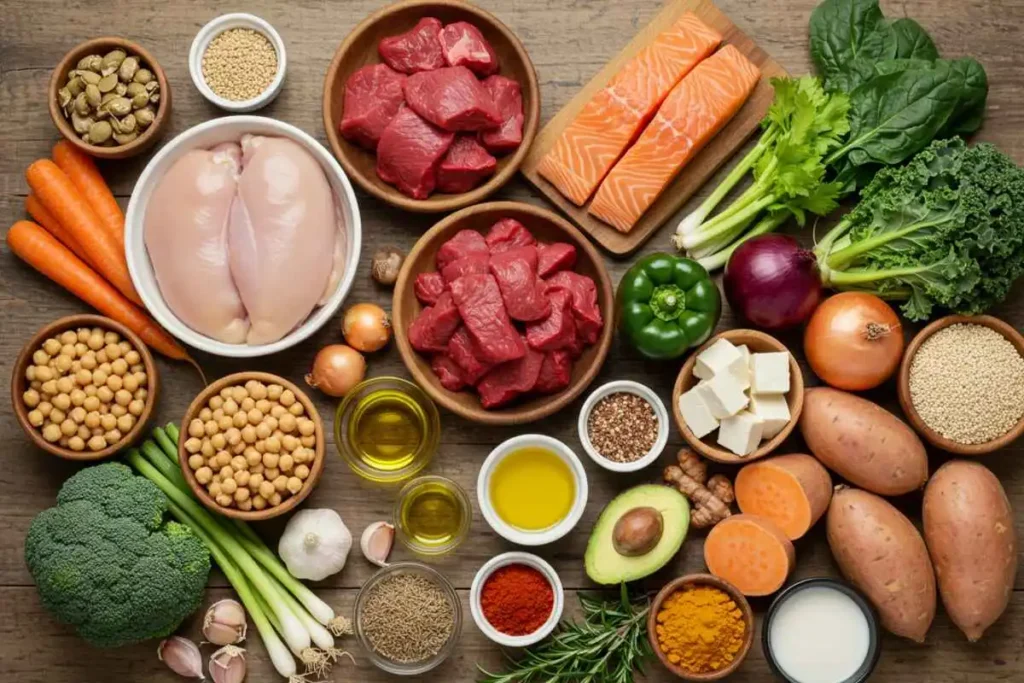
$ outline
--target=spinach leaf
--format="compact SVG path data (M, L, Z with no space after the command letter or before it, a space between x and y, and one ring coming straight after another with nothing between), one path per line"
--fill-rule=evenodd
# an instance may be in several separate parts
M984 116L988 91L987 75L982 65L972 58L960 58L950 62L951 69L956 73L962 82L960 96L955 110L942 134L950 135L957 134L961 135L976 132L980 127Z
M896 42L895 59L916 59L933 61L939 58L939 53L931 37L917 22L909 18L901 18L892 22L890 26Z
M811 56L829 91L842 90L849 92L859 79L850 73L863 75L863 65L877 61L896 57L897 42L894 38L894 31L885 20L877 0L826 0L812 12L810 23L810 40ZM859 63L854 69L850 68L855 62Z

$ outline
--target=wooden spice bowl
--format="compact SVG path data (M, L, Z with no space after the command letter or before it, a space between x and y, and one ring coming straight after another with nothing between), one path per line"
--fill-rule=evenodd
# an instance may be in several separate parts
M754 617L748 601L734 585L710 574L690 574L675 579L661 589L652 603L648 617L648 638L657 657L670 672L682 679L692 681L714 681L727 677L738 669L749 652L754 637ZM716 671L703 673L690 672L669 661L658 645L657 628L657 615L664 601L671 595L679 590L690 586L709 586L725 592L741 610L744 626L743 642L733 661L727 666Z
M83 152L97 158L111 160L125 159L143 153L155 144L166 130L171 111L171 91L165 72L153 55L139 44L120 37L108 36L83 42L67 52L52 73L48 88L48 100L51 119L64 138ZM151 70L159 83L160 99L154 120L146 130L134 140L126 144L107 147L88 144L82 141L60 107L58 93L67 80L67 73L76 67L80 59L90 54L104 54L119 47L130 55L135 54Z
M23 430L38 447L52 454L65 459L85 462L102 460L116 454L124 448L138 440L144 433L153 413L160 387L156 366L151 352L137 335L119 322L103 316L92 314L80 314L63 317L50 323L42 328L25 344L13 366L11 382L11 394L13 410L16 418ZM28 419L29 409L23 401L23 394L30 387L25 375L26 370L32 363L33 353L40 348L45 340L70 329L76 329L80 327L100 328L118 333L125 340L129 341L140 355L147 375L147 387L148 393L143 411L133 427L119 442L99 451L76 451L46 441L39 430L32 426Z
M751 352L788 352L787 347L774 337L758 331L749 329L733 329L714 336L690 355L682 367L674 386L672 400L672 410L678 430L690 447L709 460L727 464L745 463L762 458L774 451L789 435L795 427L802 411L804 396L804 382L800 368L791 353L789 358L790 372L790 390L786 395L791 420L779 433L769 440L763 442L750 454L742 456L713 444L717 429L702 440L696 437L686 424L679 408L679 397L698 383L698 379L692 374L698 355L721 338L737 346L746 345Z
M187 410L182 422L178 454L181 471L193 493L206 507L224 516L245 521L262 521L283 515L301 504L317 484L322 474L325 462L325 436L322 421L315 405L304 391L293 383L279 376L263 372L246 371L232 374L215 381L198 394ZM185 448L190 423L208 403L210 399L226 387L243 385L252 379L267 384L278 384L293 392L304 408L306 415L314 422L316 443L314 462L309 465L310 473L301 490L278 505L260 510L243 511L233 507L223 507L216 502L203 485L199 484L188 462L189 454Z
M349 176L367 192L392 205L410 211L424 213L449 212L478 203L504 185L518 170L538 131L540 112L540 91L534 66L522 43L508 27L491 14L473 5L457 0L409 0L386 6L368 17L351 32L335 53L324 80L322 107L324 126L331 149ZM342 117L345 87L350 75L364 66L381 62L377 47L380 39L407 32L423 17L435 17L445 24L463 20L477 27L499 56L499 74L517 81L521 88L524 114L523 140L515 151L498 159L496 172L488 181L467 192L459 194L436 193L423 200L412 199L380 179L376 172L376 154L341 137L338 127Z
M1024 416L1006 433L985 443L977 444L963 444L943 436L926 424L914 406L910 391L910 371L914 356L926 340L938 331L953 325L962 323L985 326L999 333L1011 343L1020 355L1024 358L1024 337L1009 324L995 317L986 315L970 316L950 315L934 321L917 333L905 350L900 367L898 381L898 397L901 408L915 430L932 445L945 451L959 455L978 456L990 453L1009 445L1024 433Z

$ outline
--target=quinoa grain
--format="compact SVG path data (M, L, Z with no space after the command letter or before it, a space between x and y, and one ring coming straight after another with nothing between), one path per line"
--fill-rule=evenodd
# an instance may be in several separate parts
M271 85L278 71L278 56L274 47L267 37L254 29L234 28L225 31L213 38L204 52L202 63L202 71L204 79L214 93L230 101L245 101L257 97Z

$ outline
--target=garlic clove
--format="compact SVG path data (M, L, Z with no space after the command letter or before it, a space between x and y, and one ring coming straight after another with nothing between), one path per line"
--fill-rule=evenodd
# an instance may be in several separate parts
M159 660L163 662L173 671L179 675L188 678L197 678L201 680L205 680L202 670L202 658L198 646L190 640L177 636L172 636L160 642L157 653Z
M214 683L242 683L246 675L246 661L245 650L232 645L226 645L211 655L209 663L210 676Z
M241 604L232 599L223 599L212 605L207 611L204 618L202 630L207 642L221 646L232 645L245 640L247 628L246 612Z
M393 546L395 533L394 526L386 521L371 523L364 531L360 540L360 546L365 558L372 563L380 567L388 566L387 560Z

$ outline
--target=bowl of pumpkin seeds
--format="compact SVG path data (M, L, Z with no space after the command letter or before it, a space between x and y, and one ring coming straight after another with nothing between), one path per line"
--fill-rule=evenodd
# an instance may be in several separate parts
M146 151L162 134L171 109L170 92L164 71L149 52L134 42L118 37L102 37L82 43L67 53L52 74L49 89L51 118L64 137L87 154L104 159L123 159Z

